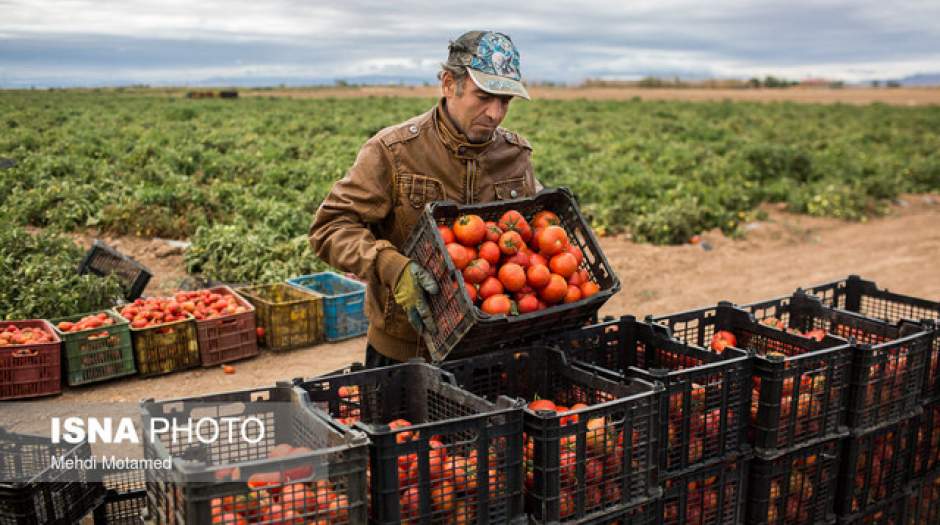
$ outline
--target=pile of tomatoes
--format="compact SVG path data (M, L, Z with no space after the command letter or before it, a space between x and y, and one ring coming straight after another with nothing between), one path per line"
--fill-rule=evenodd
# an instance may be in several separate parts
M460 216L451 226L441 225L438 229L448 254L457 269L463 273L467 295L485 313L513 315L528 313L544 309L556 304L572 303L600 292L600 287L587 270L582 267L583 253L578 247L570 243L568 234L555 213L545 210L536 213L531 223L518 211L510 210L503 214L498 221L484 221L479 215L469 214Z
M58 330L64 333L71 333L100 328L113 325L114 321L108 314L104 312L93 314L82 318L77 322L73 322L65 321L59 322L57 326ZM95 339L108 337L108 331L102 331L88 336L88 339Z
M580 489L584 491L586 513L621 504L622 500L621 486L622 482L624 445L623 430L617 428L604 416L588 418L583 434L573 433L560 438L559 518L564 519L572 516L575 511L575 496ZM581 416L577 412L589 408L588 404L576 403L568 407L546 399L538 399L528 403L527 408L533 412L548 411L555 412L562 427L578 424ZM533 493L539 489L535 485L535 471L545 469L546 465L540 465L536 457L535 438L524 433L524 484L526 492ZM585 445L584 476L581 481L576 477L578 464L577 449L579 436ZM641 447L639 431L634 429L632 435L633 447ZM636 459L631 459L633 469L642 470ZM634 454L630 453L628 458L634 458Z
M350 502L342 490L329 480L311 480L315 470L311 464L302 464L288 468L252 474L246 483L249 490L240 494L211 499L212 524L247 525L253 523L275 523L289 525L349 523ZM295 447L289 444L278 444L267 454L268 459L288 458L312 452L308 447ZM239 467L217 469L215 476L217 481L240 480Z
M55 342L53 335L42 329L38 328L26 327L21 329L15 325L12 324L4 326L0 326L0 347L15 345L38 344Z

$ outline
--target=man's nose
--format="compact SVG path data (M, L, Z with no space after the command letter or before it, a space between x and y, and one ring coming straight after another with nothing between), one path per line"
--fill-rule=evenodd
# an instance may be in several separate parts
M487 106L485 113L489 120L490 120L497 125L503 120L506 110L505 104L501 100L497 99L491 101Z

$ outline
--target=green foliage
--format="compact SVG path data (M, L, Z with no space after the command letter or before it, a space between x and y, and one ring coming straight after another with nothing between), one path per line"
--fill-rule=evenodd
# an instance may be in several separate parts
M183 100L161 92L132 90L124 92L0 92L0 156L18 161L12 169L0 169L0 215L14 224L73 229L94 226L115 233L190 239L193 245L186 255L189 271L231 282L273 280L325 267L307 249L305 234L320 201L351 164L363 142L377 131L431 108L435 100L408 98L292 99L249 97L232 100ZM525 135L533 145L535 173L546 186L570 186L592 223L609 231L626 230L653 244L682 242L695 233L715 227L734 234L744 218L761 202L783 202L796 212L858 220L882 212L885 202L903 192L940 191L940 107L917 107L735 103L650 102L634 101L539 100L513 103L505 126Z
M76 271L83 255L82 250L68 238L53 234L32 235L21 228L9 227L0 232L0 318L8 320L60 317L112 307L120 298L122 293L119 281L114 277L101 278L89 275L78 276Z

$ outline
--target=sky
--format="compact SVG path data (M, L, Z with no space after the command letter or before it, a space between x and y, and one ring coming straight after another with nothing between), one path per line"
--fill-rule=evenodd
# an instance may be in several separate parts
M693 78L746 78L772 75L795 80L820 77L855 82L940 73L940 0L815 0L641 0L560 2L545 0L539 2L476 0L472 2L346 0L339 2L288 0L0 0L0 87L142 84L167 85L218 83L252 85L331 83L337 79L384 79L412 83L435 82L435 74L445 57L448 41L473 28L507 32L519 49L524 79L577 84L588 78L633 79L649 76Z

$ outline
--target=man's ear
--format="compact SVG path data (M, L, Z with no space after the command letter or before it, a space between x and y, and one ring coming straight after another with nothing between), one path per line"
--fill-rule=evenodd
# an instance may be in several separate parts
M441 83L442 95L446 98L450 98L455 96L456 90L456 83L454 78L452 74L447 71L443 71L441 78Z

